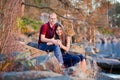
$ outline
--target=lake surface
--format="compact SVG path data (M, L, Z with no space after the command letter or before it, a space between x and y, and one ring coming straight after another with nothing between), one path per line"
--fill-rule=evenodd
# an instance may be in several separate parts
M119 59L120 61L120 41L117 42L107 42L103 44L101 43L96 43L96 47L100 50L100 52L96 53L104 57L113 58ZM106 73L102 72L103 75L116 79L120 79L120 74L118 74Z
M101 72L103 73L100 73L106 76L110 77L114 79L120 79L120 74L116 74L106 73Z
M96 43L96 48L97 48L101 51L97 53L104 56L110 56L108 57L116 58L120 59L120 41L116 41L118 42L107 42L103 44L104 43Z

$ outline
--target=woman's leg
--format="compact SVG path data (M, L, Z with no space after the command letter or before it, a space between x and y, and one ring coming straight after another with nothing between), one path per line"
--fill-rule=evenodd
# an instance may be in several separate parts
M80 65L82 72L85 72L86 70L86 60L84 59L82 60L81 60L79 65Z
M67 67L73 66L78 63L79 63L80 59L77 55L66 53L63 55L64 65Z
M81 54L77 56L81 57L79 58L81 59L80 63L80 66L82 70L82 72L85 72L86 70L86 62L85 57Z
M71 58L64 56L63 55L64 66L67 68L73 65L71 61L72 61Z

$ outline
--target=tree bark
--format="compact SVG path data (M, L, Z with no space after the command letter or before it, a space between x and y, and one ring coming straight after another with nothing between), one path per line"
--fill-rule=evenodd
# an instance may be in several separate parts
M21 16L22 8L21 10L22 6L22 0L6 0L4 4L3 6L2 4L2 7L1 11L2 11L0 15L1 18L0 23L2 27L0 29L0 53L4 53L6 54L11 53L15 51L17 51L17 47L16 40L18 36L19 30L16 26L16 21L18 17L19 19L22 15ZM3 1L5 0L1 0Z

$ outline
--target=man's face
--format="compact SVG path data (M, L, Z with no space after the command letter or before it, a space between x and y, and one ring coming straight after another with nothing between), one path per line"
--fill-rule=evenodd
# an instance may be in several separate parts
M57 19L57 18L56 14L50 14L49 19L50 24L53 25L56 23Z

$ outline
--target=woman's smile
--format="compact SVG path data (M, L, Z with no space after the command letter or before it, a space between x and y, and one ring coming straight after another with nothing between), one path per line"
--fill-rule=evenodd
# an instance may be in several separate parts
M62 28L58 26L56 31L57 35L61 36L62 34Z

